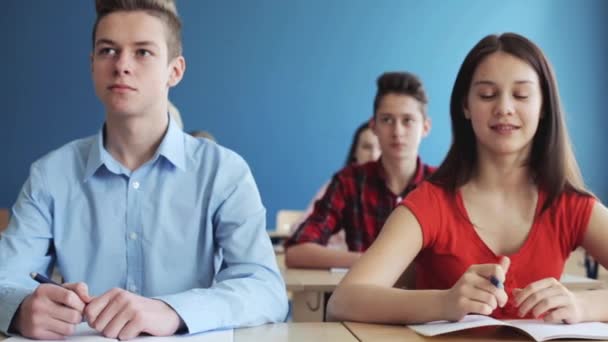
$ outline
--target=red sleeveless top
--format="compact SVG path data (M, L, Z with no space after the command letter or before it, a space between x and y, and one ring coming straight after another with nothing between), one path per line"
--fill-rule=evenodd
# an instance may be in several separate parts
M416 267L416 288L421 289L447 289L453 286L471 264L499 263L499 257L489 248L478 235L468 217L460 192L453 194L438 186L427 181L421 184L405 198L402 202L416 217L421 227L423 238L422 250L415 259ZM580 245L584 237L595 200L593 197L565 191L555 201L552 206L540 214L540 209L546 197L545 192L539 191L538 201L535 218L527 238L518 251L508 256L511 261L504 286L510 300L504 308L498 308L492 313L492 317L504 319L516 319L518 310L514 307L512 292L514 288L523 288L535 281L549 277L560 278L566 261L571 251Z

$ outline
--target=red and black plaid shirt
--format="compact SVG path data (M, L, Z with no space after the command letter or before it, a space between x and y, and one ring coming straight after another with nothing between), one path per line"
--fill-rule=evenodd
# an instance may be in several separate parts
M327 246L330 236L345 228L346 242L350 251L365 252L376 238L389 215L400 201L420 183L435 171L436 168L423 164L418 157L416 171L410 182L400 195L395 195L387 188L385 171L380 160L362 165L348 166L335 175L322 198L315 203L314 210L285 243L285 247L306 242L312 242Z

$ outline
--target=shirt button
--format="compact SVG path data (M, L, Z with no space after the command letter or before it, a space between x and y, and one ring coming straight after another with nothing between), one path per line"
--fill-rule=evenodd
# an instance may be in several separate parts
M137 287L134 285L130 285L129 288L130 292L134 292L133 293L137 292Z
M132 240L136 240L138 236L137 233L133 232L131 234L130 232L129 238Z
M137 190L138 188L139 190L140 184L138 181L134 181L132 185L133 185L133 188Z

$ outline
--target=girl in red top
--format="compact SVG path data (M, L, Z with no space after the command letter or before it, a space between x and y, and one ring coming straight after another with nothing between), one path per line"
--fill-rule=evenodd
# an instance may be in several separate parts
M571 292L558 281L570 252L581 245L605 267L608 262L608 210L585 190L567 135L555 77L547 59L536 45L520 35L509 33L484 37L467 55L457 76L451 98L451 114L453 142L445 160L431 179L414 190L389 217L376 241L353 267L335 291L329 303L329 315L340 320L392 323L414 323L438 320L458 320L470 313L506 318L541 317L550 322L608 321L608 290ZM416 291L392 288L397 279L413 261L416 265Z

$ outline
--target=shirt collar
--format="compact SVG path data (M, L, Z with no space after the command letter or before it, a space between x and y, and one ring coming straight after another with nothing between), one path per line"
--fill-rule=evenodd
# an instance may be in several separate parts
M179 127L173 118L169 114L169 127L157 151L156 155L161 155L164 157L176 167L181 170L186 170L185 145L184 132Z
M173 118L169 114L169 126L153 158L155 160L158 156L162 156L179 169L184 170L186 164L184 134L182 130L178 127ZM111 171L115 173L121 173L122 166L114 160L104 147L105 123L94 141L89 152L85 169L84 177L84 181L88 180L103 164Z
M105 129L105 123L104 125L98 134L96 135L94 140L89 151L84 174L84 180L85 182L104 164L102 160L103 140L104 133Z
M416 169L412 177L407 185L404 190L404 193L411 191L411 187L416 186L424 180L426 176L427 176L425 172L425 168L421 161L420 157L418 155L416 162ZM382 179L384 184L386 184L387 177L386 172L382 164L381 156L375 163L376 169L378 176Z

